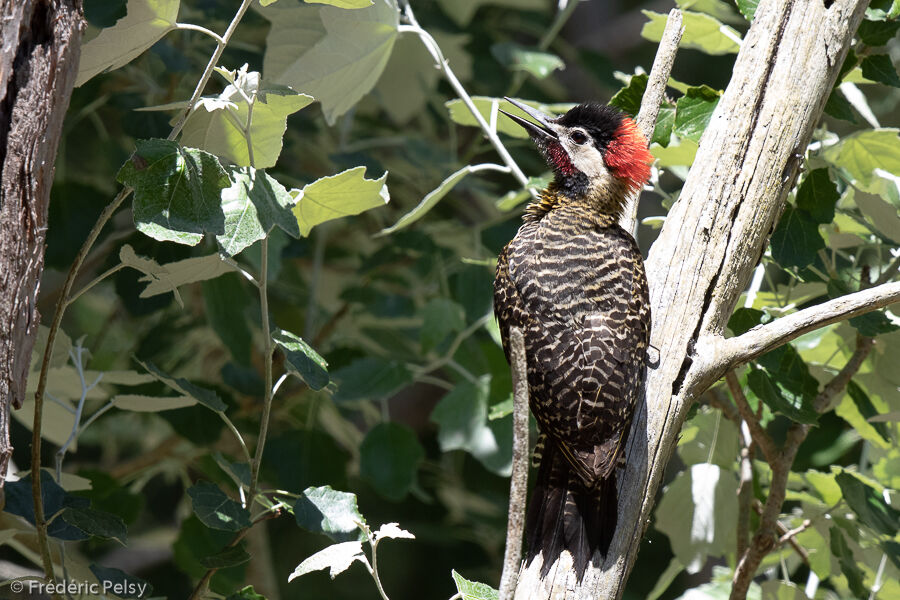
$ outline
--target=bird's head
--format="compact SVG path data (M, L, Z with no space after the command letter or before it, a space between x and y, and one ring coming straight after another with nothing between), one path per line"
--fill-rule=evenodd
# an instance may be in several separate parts
M612 200L624 200L625 192L638 190L649 180L653 158L648 150L646 140L632 119L613 107L590 102L577 105L561 116L553 118L515 100L506 98L512 103L534 119L535 123L503 111L506 115L524 128L544 155L555 174L556 181L561 190L576 196L594 196L606 203Z

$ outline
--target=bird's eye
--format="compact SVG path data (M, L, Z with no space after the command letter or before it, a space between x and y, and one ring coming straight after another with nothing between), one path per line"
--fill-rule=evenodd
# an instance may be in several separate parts
M580 145L584 144L588 138L586 134L581 131L577 130L573 132L570 137L572 141L577 144Z

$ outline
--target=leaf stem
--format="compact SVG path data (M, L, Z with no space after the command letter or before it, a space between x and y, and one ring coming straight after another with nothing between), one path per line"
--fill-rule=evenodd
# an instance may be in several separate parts
M175 139L183 127L191 111L196 103L199 99L219 59L242 18L251 5L253 0L243 0L235 15L225 32L217 42L216 50L213 53L197 85L187 106L182 112L175 125L167 138L170 141Z
M70 296L66 302L66 306L70 305L76 301L79 297L91 289L105 279L125 267L127 266L123 263L119 263L106 271L93 280L78 291Z
M32 477L32 496L38 545L45 576L49 579L54 579L53 565L47 532L47 523L44 512L40 472L41 460L43 402L45 396L50 363L52 359L55 342L75 279L90 250L103 228L115 212L133 190L125 186L102 212L78 253L70 268L57 303L52 321L49 329L36 391L32 431L31 465Z
M255 456L251 464L251 479L248 499L252 503L257 490L260 464L262 459L269 423L273 394L272 356L273 352L271 331L269 325L269 313L267 287L268 273L268 238L264 237L261 241L261 261L259 286L261 307L261 322L263 333L264 343L265 395L259 435Z
M214 32L202 26L190 23L176 23L174 27L178 30L191 30L200 32L214 39L218 44L223 46L227 45L227 41L225 39Z

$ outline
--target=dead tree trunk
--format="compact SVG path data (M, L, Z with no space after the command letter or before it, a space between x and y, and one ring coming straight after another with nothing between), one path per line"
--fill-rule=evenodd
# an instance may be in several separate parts
M800 165L794 153L804 153L868 2L857 0L762 0L736 60L733 76L703 136L693 166L677 203L673 206L647 261L653 316L653 345L660 349L659 365L648 373L643 403L637 410L625 454L628 463L620 478L618 527L606 562L590 566L581 583L576 580L566 553L542 579L539 558L520 574L516 599L621 599L651 513L665 468L675 448L679 431L693 400L729 369L759 353L735 351L734 343L721 353L725 325L763 252ZM799 333L791 331L778 341L784 344Z
M47 211L57 148L77 71L83 23L81 0L0 0L0 325L0 489L3 484L11 451L8 434L9 410L20 406L25 392L30 359L40 318L35 306L43 264Z

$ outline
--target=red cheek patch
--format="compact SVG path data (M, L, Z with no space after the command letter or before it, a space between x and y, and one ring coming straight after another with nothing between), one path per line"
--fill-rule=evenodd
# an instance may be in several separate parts
M625 117L614 133L613 140L609 143L605 157L605 161L615 176L625 180L628 187L633 192L638 190L649 180L653 158L647 147L647 142L632 119Z
M554 168L560 173L565 176L570 176L575 174L576 170L570 160L568 155L559 142L549 142L547 149L547 153L549 160Z

